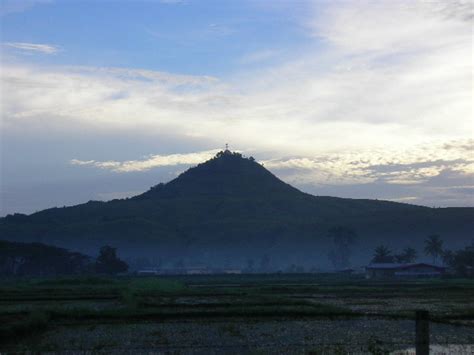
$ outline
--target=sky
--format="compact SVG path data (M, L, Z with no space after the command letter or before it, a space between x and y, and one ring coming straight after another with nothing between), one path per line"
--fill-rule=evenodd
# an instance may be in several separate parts
M190 167L208 159L228 143L231 149L253 157L280 178L309 194L379 199L437 207L474 206L473 37L473 3L469 0L432 1L402 0L373 1L159 0L0 0L0 140L0 216L15 212L30 213L46 208L137 195L155 184L171 180Z

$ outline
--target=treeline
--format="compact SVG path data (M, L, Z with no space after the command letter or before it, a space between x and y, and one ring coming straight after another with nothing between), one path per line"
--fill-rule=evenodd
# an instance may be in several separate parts
M98 258L94 258L77 252L73 252L66 249L39 243L24 243L5 241L0 241L0 276L5 277L36 277L89 274L115 274L128 271L128 265L117 257L115 248L108 246L104 246L100 249Z
M434 264L442 264L451 269L451 271L459 276L466 277L470 277L474 276L474 241L471 245L459 250L444 249L444 242L439 235L429 235L425 241L424 254L432 258ZM418 252L413 248L407 247L400 253L393 253L386 245L380 245L375 249L371 263L415 263L418 257Z

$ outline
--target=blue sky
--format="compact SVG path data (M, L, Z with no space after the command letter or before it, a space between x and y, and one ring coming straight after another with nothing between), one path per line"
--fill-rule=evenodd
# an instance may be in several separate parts
M229 142L232 148L254 156L280 178L312 194L360 198L375 198L433 206L473 206L474 177L473 140L472 22L473 10L469 0L441 1L251 1L167 0L129 1L1 0L1 164L0 215L16 212L29 213L52 206L81 203L91 199L105 200L139 193L159 182L167 182L188 167L207 159Z
M195 75L226 75L240 69L242 65L249 66L256 64L249 61L243 64L246 55L260 51L263 46L268 50L282 50L281 55L300 50L313 41L299 24L309 6L307 2L271 4L264 1L188 1L176 2L146 1L123 1L67 1L39 4L27 11L12 13L3 18L3 40L7 42L50 43L62 49L58 54L46 61L53 64L130 67Z

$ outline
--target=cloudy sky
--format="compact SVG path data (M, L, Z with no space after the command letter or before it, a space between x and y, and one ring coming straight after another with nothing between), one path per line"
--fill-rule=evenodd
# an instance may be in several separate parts
M255 157L276 175L304 191L319 195L384 199L431 206L474 206L473 39L472 31L473 3L469 0L430 1L400 0L374 1L156 0L132 1L0 0L1 42L1 170L0 215L16 212L29 213L49 207L134 195L159 182L167 182L182 171L212 156L228 142L231 148Z

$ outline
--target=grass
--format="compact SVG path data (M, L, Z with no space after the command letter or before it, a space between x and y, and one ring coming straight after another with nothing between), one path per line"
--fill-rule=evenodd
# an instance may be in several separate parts
M50 320L50 314L41 310L34 310L25 316L12 318L10 322L3 322L0 326L0 339L4 340L14 338L25 335L31 335L38 332L43 330L47 327Z

